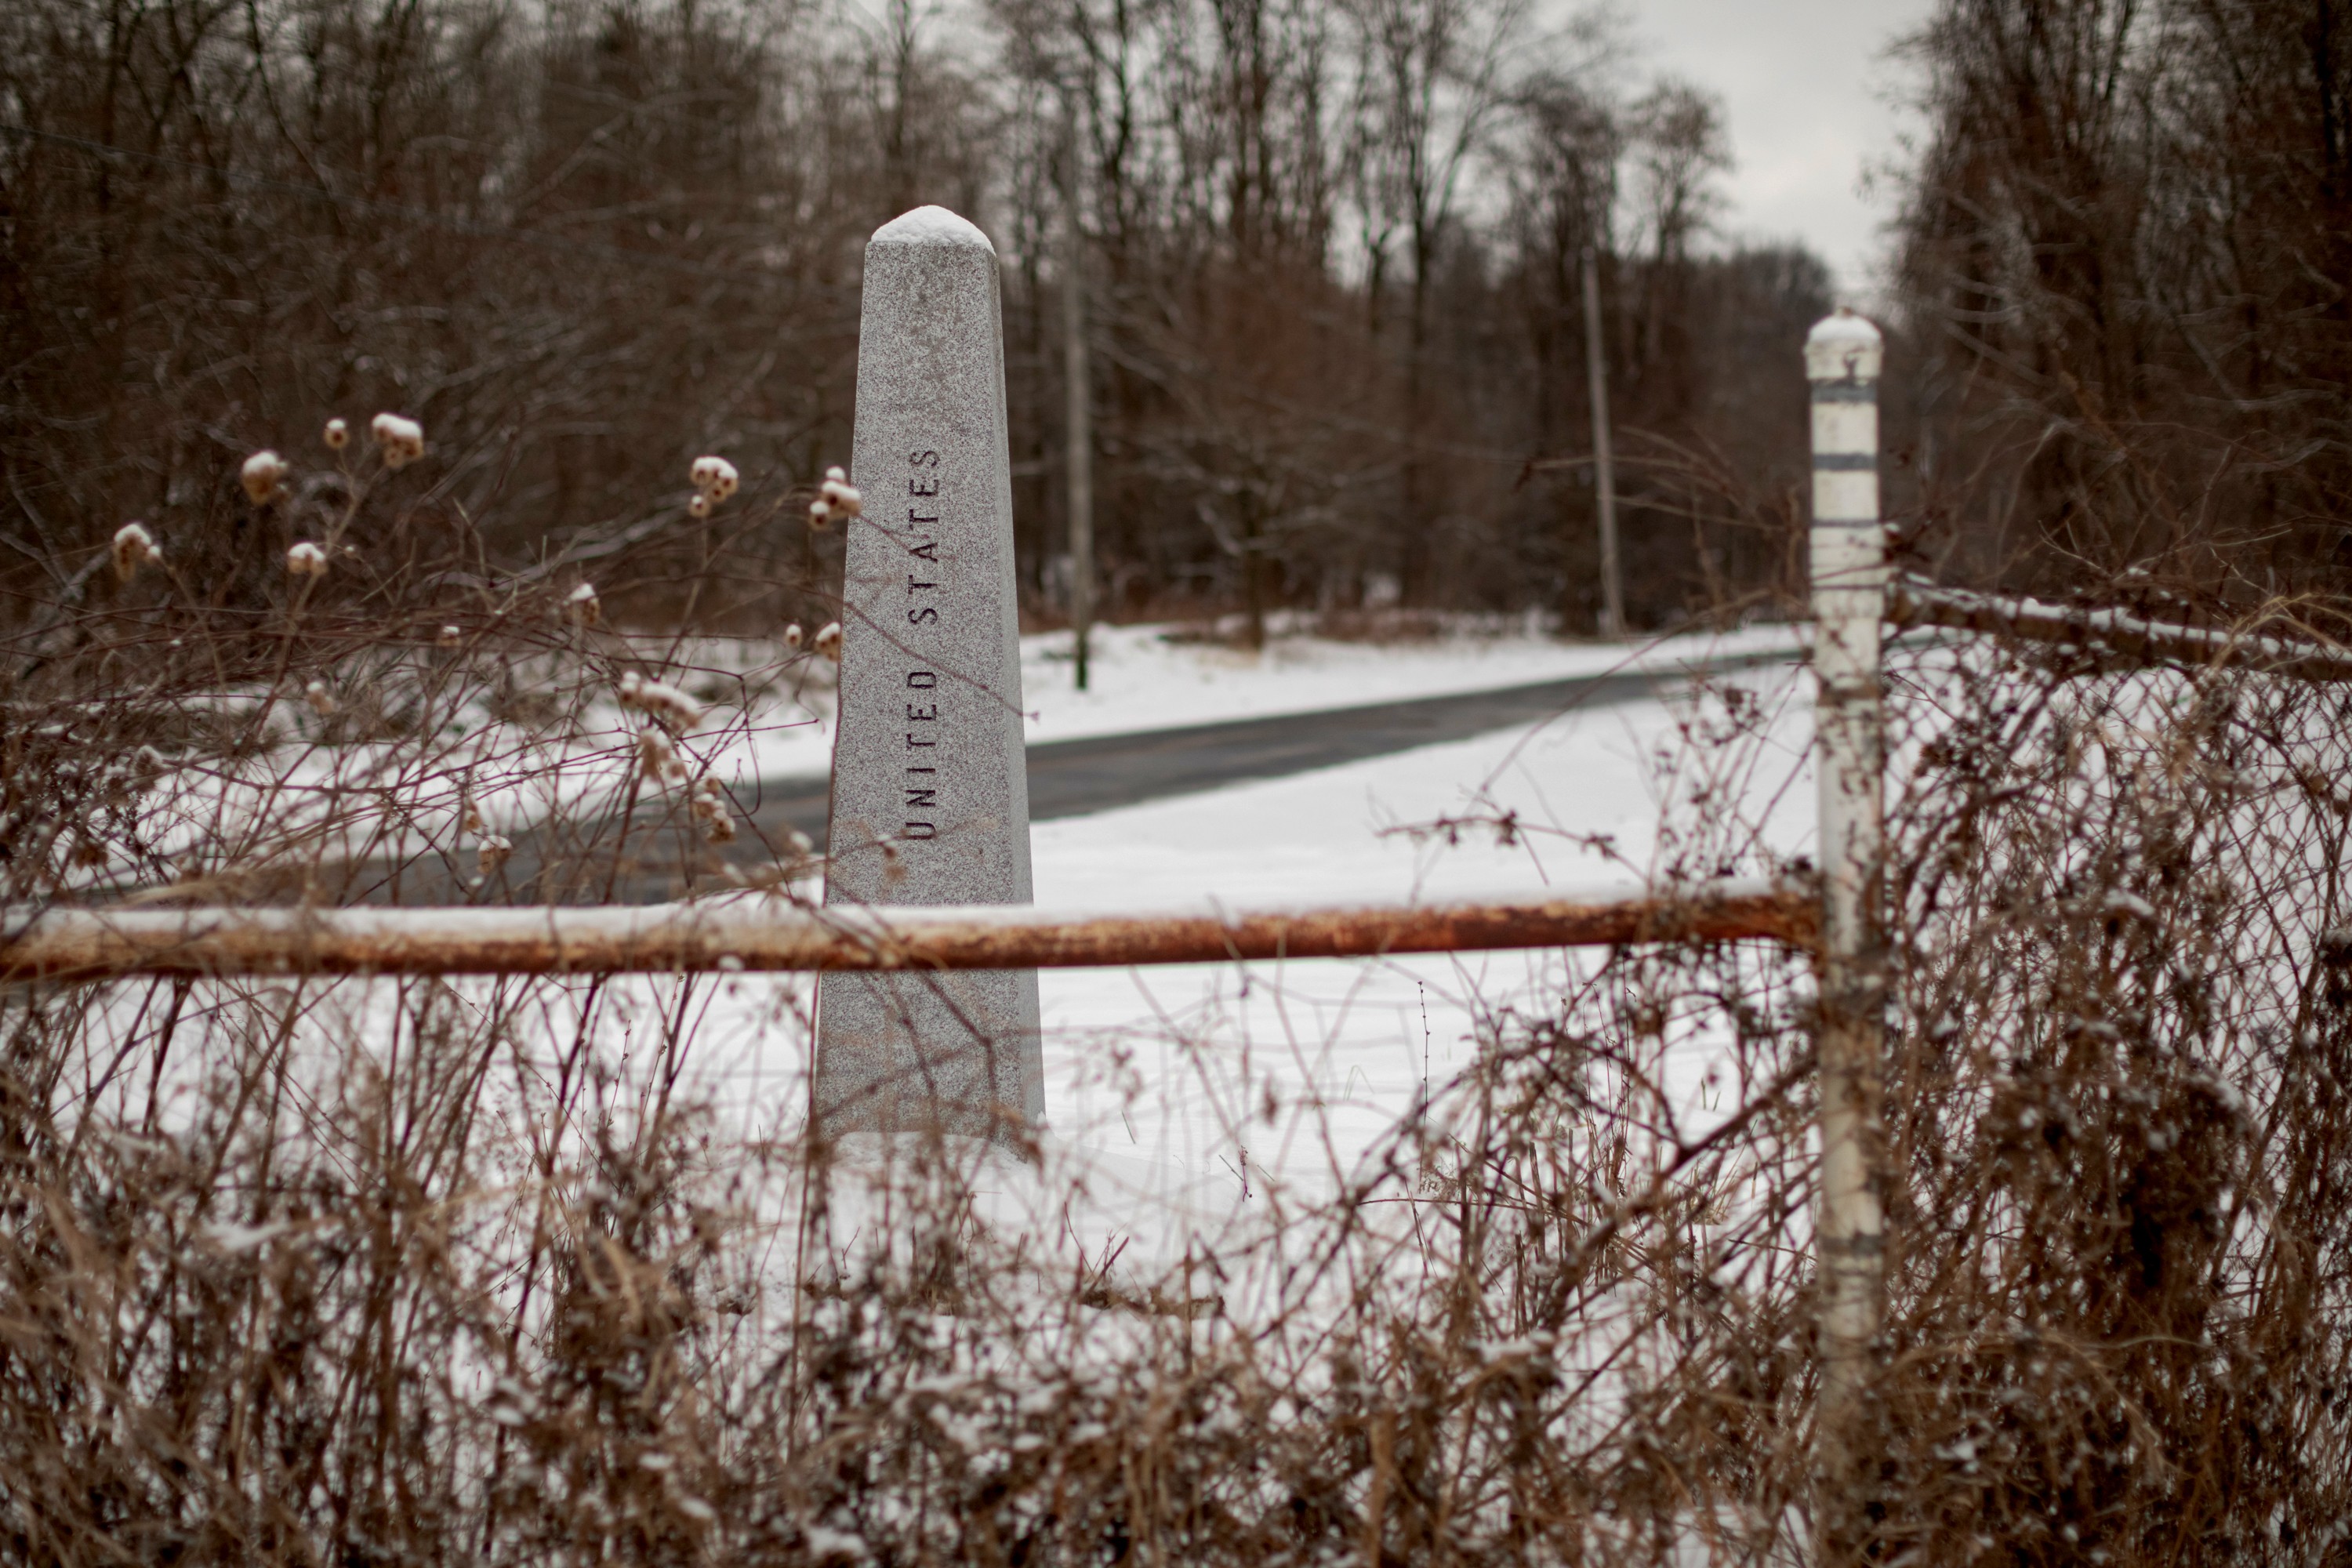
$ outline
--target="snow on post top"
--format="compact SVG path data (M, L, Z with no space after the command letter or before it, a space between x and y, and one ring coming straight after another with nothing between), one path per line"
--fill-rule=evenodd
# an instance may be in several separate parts
M1815 382L1853 380L1874 381L1879 377L1883 358L1883 337L1877 329L1865 318L1843 306L1815 324L1808 336L1805 351L1808 378Z
M994 256L994 247L983 231L967 219L942 206L932 205L913 209L878 228L872 237L869 244L930 247L948 246L975 248Z

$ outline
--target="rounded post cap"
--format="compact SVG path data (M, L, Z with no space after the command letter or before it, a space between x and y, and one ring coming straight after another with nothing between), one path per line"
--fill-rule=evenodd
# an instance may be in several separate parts
M1879 376L1883 361L1883 338L1878 329L1864 317L1846 307L1842 307L1815 324L1807 337L1805 353L1808 379L1818 382L1854 380L1875 381Z
M932 205L912 209L878 228L870 238L869 246L942 247L977 249L994 257L994 247L984 232L969 220L943 206Z

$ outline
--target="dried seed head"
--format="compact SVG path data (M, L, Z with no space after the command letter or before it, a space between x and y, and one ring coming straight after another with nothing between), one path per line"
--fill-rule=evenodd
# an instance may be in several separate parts
M701 823L706 840L715 843L729 842L735 838L735 826L717 787L717 780L705 776L690 798L690 810L694 817Z
M461 628L454 625L445 625L440 629L436 638L437 645L444 648L454 648L461 645L463 635Z
M309 706L321 717L331 716L338 710L338 702L323 680L314 679L308 683L305 691L305 699Z
M376 416L370 425L386 468L395 469L423 456L425 448L424 432L419 422L387 412Z
M689 515L698 520L709 517L711 510L711 502L708 494L698 491L688 499L688 507Z
M462 816L463 826L466 831L478 835L484 830L485 823L478 805L468 798L464 804Z
M833 514L853 519L862 516L862 498L859 491L845 482L837 468L830 471L820 490L820 499Z
M481 876L486 879L512 857L512 844L503 836L490 835L481 837L478 847L478 865Z
M255 453L245 460L240 472L240 481L250 500L257 506L268 502L277 492L289 468L284 460L273 450L265 449Z
M298 542L289 548L287 557L287 566L289 575L296 577L316 577L323 575L328 570L328 558L324 551L315 543L306 541Z
M800 626L795 623L787 626L782 634L782 644L788 651L795 651L799 649L803 640L803 633Z
M112 562L119 578L126 583L131 579L141 565L161 558L161 552L152 536L141 522L133 521L122 526L114 536L111 546Z
M837 663L842 658L842 628L838 622L829 622L816 634L814 646L818 653Z
M341 417L333 417L327 421L322 433L323 442L329 448L339 451L347 447L350 437L348 423Z
M691 479L698 491L708 498L712 506L725 500L740 489L740 477L735 466L724 458L711 454L697 458L691 468Z
M821 495L810 504L809 513L811 528L823 531L828 526L832 517L832 509L827 500Z
M650 726L640 732L638 739L638 753L641 771L647 779L656 781L664 779L677 765L676 754L666 734L658 729Z
M827 468L824 477L827 481L837 483L846 484L848 476L842 467L835 465Z
M567 619L577 625L589 627L599 624L601 617L601 601L593 584L584 581L576 585L567 598L564 613Z
M704 711L700 704L677 688L662 682L647 680L632 671L624 675L616 689L622 705L637 709L687 729L698 722Z

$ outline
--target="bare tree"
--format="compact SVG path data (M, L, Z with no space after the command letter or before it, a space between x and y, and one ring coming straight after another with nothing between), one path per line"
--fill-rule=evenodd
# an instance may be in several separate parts
M1526 68L1532 13L1524 0L1360 0L1351 7L1356 51L1350 158L1370 274L1369 300L1376 328L1386 295L1391 248L1402 244L1406 291L1401 417L1406 447L1396 528L1396 569L1408 600L1422 596L1438 500L1423 443L1431 414L1431 308L1433 276L1474 158L1514 98L1516 72Z
M1952 0L1912 45L1933 136L1908 185L1902 276L1933 392L1928 529L1920 542L1949 568L2056 589L2136 571L2168 592L2214 606L2252 604L2288 585L2339 585L2352 548L2342 521L2352 470L2344 439L2352 326L2340 282L2347 257L2344 105L2352 73L2329 9L2261 3Z
M48 549L96 552L131 517L205 544L185 564L226 604L260 595L284 525L241 512L218 458L305 437L323 411L405 410L462 457L401 526L475 544L477 578L538 570L541 554L666 540L677 570L614 600L613 615L774 620L822 607L838 544L799 527L786 500L846 444L862 240L904 205L940 200L996 232L1004 255L1023 581L1042 591L1062 528L1058 105L1076 108L1092 223L1100 550L1111 615L1237 607L1253 639L1280 605L1340 605L1400 573L1417 599L1463 606L1574 602L1572 489L1514 489L1526 460L1558 454L1581 395L1554 374L1559 328L1527 281L1578 232L1598 235L1613 321L1648 322L1612 366L1642 426L1676 431L1721 385L1694 377L1713 349L1672 346L1719 278L1684 257L1716 162L1705 146L1647 121L1590 86L1602 36L1588 22L1549 35L1513 0L1012 0L974 19L935 16L908 1L867 17L723 2L525 16L435 0L382 14L286 0L237 14L186 0L131 12L36 0L12 26L0 86L19 116L0 135L12 218L4 234L6 518L0 592L33 591ZM678 514L677 464L720 444L744 459L764 522L731 543L755 569L697 579L710 531ZM1699 599L1688 552L1635 546L1635 598L1668 619ZM1607 226L1617 190L1654 190L1665 250L1635 258Z

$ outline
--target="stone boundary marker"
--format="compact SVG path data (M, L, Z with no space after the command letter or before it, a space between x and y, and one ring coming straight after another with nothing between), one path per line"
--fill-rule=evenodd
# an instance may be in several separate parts
M1027 905L1033 898L1016 610L1010 469L996 252L981 229L943 208L927 205L877 229L866 250L852 477L865 501L846 540L839 716L832 782L827 906ZM1036 973L983 971L899 975L828 973L820 981L813 1114L821 1131L939 1131L1013 1142L1041 1121L1045 1105Z

